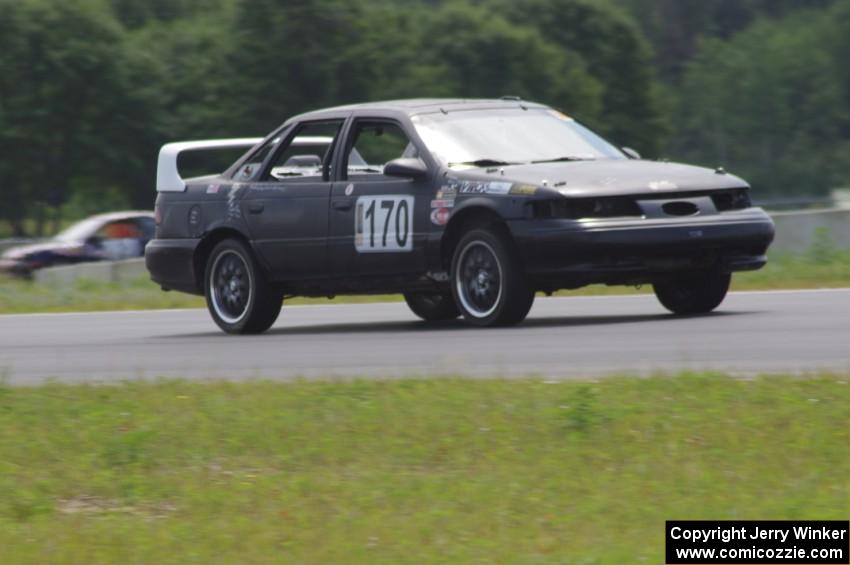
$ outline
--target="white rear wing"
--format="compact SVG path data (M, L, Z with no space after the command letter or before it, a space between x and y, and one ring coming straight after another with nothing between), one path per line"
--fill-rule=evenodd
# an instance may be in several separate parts
M177 163L180 153L185 151L227 149L244 147L245 148L253 147L262 141L262 138L240 138L236 139L205 140L169 143L163 146L159 153L157 168L157 179L156 188L158 192L183 192L187 188L178 170Z

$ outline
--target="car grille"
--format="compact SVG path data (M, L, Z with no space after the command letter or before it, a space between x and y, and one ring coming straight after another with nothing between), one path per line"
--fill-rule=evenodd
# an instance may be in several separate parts
M643 214L635 199L629 196L619 196L615 197L585 198L573 198L553 200L537 201L532 202L533 215L537 218L556 218L567 219L600 218L631 216L639 217Z
M532 217L544 219L578 219L624 217L641 217L643 213L637 200L684 200L697 197L711 197L717 212L723 212L744 209L752 206L747 189L731 189L727 190L683 192L679 193L657 193L636 195L589 198L568 198L552 200L531 201Z

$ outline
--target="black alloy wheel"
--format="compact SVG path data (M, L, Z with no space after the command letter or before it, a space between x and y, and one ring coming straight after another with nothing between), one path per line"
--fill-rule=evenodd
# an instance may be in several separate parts
M413 313L422 319L430 322L450 320L455 319L460 315L460 311L456 305L453 297L451 293L427 292L416 292L414 293L405 293L404 297L407 304Z
M260 333L268 329L278 317L282 306L282 293L270 285L251 253L243 243L233 238L221 242L215 247L210 255L205 272L205 293L208 309L217 325L226 332L235 334Z
M467 321L478 326L504 326L517 324L525 318L533 303L534 291L529 285L517 252L509 238L498 230L487 228L472 229L461 239L455 251L452 266L452 289L456 304Z
M727 294L731 280L731 274L713 270L706 272L692 272L676 276L670 279L656 282L653 286L656 297L663 306L673 313L679 315L691 315L711 312L721 304Z

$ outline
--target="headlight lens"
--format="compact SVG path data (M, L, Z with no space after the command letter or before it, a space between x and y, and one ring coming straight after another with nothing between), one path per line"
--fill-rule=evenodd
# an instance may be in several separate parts
M719 191L711 194L716 209L719 212L749 208L751 205L748 189L733 189L735 190Z

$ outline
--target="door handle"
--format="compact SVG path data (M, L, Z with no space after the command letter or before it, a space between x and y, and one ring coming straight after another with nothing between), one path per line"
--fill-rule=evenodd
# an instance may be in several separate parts
M336 200L331 202L334 209L343 211L352 209L353 203L351 200Z
M248 204L248 212L252 214L259 214L263 212L264 210L264 205L260 203L256 203L252 204Z

